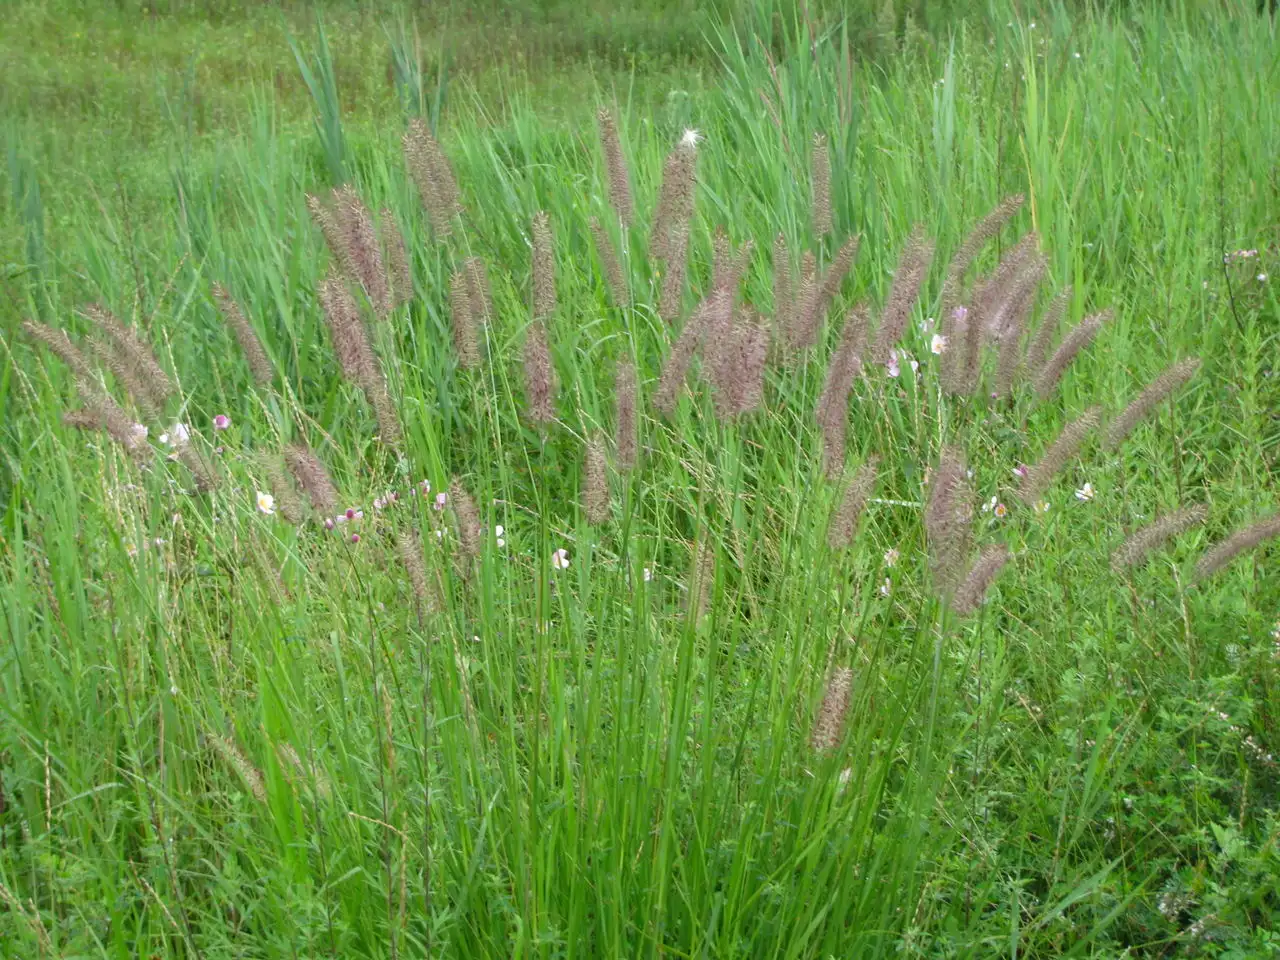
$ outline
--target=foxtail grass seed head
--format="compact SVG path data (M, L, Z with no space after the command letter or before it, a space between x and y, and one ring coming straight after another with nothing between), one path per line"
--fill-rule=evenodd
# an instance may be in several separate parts
M633 470L638 462L638 431L637 413L638 389L635 365L630 359L624 359L618 363L615 379L616 427L615 444L618 467L625 471Z
M810 739L811 748L818 753L829 753L842 742L851 699L853 675L852 668L838 667L832 671L827 683L822 703L816 716Z
M526 329L523 356L523 366L528 413L532 421L542 426L554 422L556 396L558 389L558 380L552 361L546 326L542 320L534 319Z
M634 205L629 176L616 122L611 112L602 108L598 113L598 119L602 150L604 157L610 202L623 227L631 227L634 217Z
M982 604L991 585L1006 564L1009 558L1008 548L1002 544L989 546L983 549L965 577L956 590L952 602L952 611L963 618L974 614Z
M797 352L807 350L816 343L825 317L857 255L860 240L856 236L848 239L837 252L828 268L821 276L802 283L802 291L793 320L792 349Z
M995 339L999 338L1003 322L1003 315L1020 279L1038 258L1039 237L1034 231L1027 234L1005 254L993 272L979 283L973 295L971 309L979 321L978 325L984 338Z
M672 347L665 362L653 400L655 407L668 417L674 413L682 389L686 383L692 362L710 331L723 331L731 321L731 298L728 292L723 290L712 290L708 296L689 317Z
M273 497L276 510L291 524L296 526L301 524L305 517L304 507L293 482L279 460L273 457L264 459L263 466L269 488Z
M625 278L610 235L596 217L590 219L590 229L596 249L602 273L615 306L624 307L629 303L630 297Z
M689 228L687 223L680 223L672 226L665 243L666 254L659 295L659 316L668 323L674 323L683 313L684 294L687 269L687 253L689 237Z
M104 425L99 415L90 409L85 408L65 411L62 415L62 421L65 426L89 432L104 430Z
M687 599L690 604L695 623L700 623L709 611L715 582L715 550L706 540L699 540L694 551L689 590Z
M223 761L239 778L255 799L262 804L267 802L266 784L263 775L246 756L234 741L229 738L213 736L208 740Z
M213 296L224 321L231 330L242 351L254 380L261 388L270 389L274 379L274 368L255 330L237 303L220 283L215 283L212 290Z
M474 500L459 479L455 478L450 485L448 501L454 515L459 545L463 555L471 561L479 557L482 545L481 521Z
M436 237L443 240L452 234L453 218L462 212L458 187L451 168L438 142L426 124L418 117L410 121L408 130L403 139L403 143L406 165L418 191Z
M792 326L791 313L793 306L795 279L789 248L784 234L780 232L775 236L772 259L774 274L773 284L774 306L774 328L778 336L788 336Z
M1066 309L1070 303L1073 291L1071 286L1067 286L1052 298L1045 309L1041 319L1028 343L1023 362L1023 372L1026 377L1034 381L1047 361L1050 347L1057 339L1057 332Z
M1206 579L1221 570L1242 554L1255 548L1263 543L1280 535L1280 514L1272 514L1234 533L1205 552L1197 562L1195 570L1196 581Z
M1025 338L1026 328L1047 263L1043 257L1037 256L1028 266L1012 287L1008 301L1003 306L997 335L999 346L999 352L995 393L999 396L1008 396L1012 392L1017 375L1023 364L1022 344Z
M479 339L471 295L471 285L466 274L462 271L455 271L450 278L450 313L454 344L460 366L466 369L476 369L480 364Z
M671 250L670 239L679 228L684 232L686 247L689 224L693 212L696 177L696 139L682 139L665 160L662 180L650 235L650 254L653 259L666 261L669 269L677 251ZM680 250L680 259L683 259L684 250Z
M287 742L282 741L275 744L276 753L287 776L290 780L302 783L313 789L317 797L326 801L332 794L332 782L322 771L313 765L304 764L294 747Z
M1148 525L1132 533L1111 555L1111 569L1116 572L1139 565L1154 551L1162 547L1168 541L1205 521L1209 510L1201 504L1179 509L1158 518Z
M467 280L467 294L478 338L484 326L493 322L495 315L491 287L485 262L481 257L470 257L464 261L463 267Z
M93 368L78 348L74 345L65 331L47 326L27 319L22 322L22 330L34 340L40 343L57 356L71 371L74 377L88 382L94 379Z
M1111 317L1111 311L1104 311L1086 317L1074 328L1069 332L1057 349L1042 367L1035 379L1035 392L1041 400L1046 399L1056 388L1064 372L1080 352L1088 346Z
M843 471L847 429L848 403L854 381L862 372L862 355L868 336L869 310L865 304L860 304L849 311L837 346L828 366L825 381L816 412L816 418L822 434L824 454L824 469L829 478L838 476Z
M104 338L100 336L92 336L89 341L91 348L100 365L110 372L119 386L123 387L125 391L148 416L156 418L163 412L152 397L143 378L144 373L128 362L127 356Z
M846 550L852 544L868 499L874 491L878 478L880 459L877 455L870 455L847 484L829 524L827 538L829 547L834 551Z
M871 359L874 363L885 364L890 360L890 351L895 348L905 333L933 258L934 244L926 235L922 226L917 224L899 260L890 292L881 315Z
M376 377L376 361L358 308L346 285L339 276L331 274L322 282L318 294L329 329L334 351L345 378L368 392Z
M711 383L716 416L726 422L757 410L763 402L763 383L769 348L769 328L750 306L739 310L737 319L725 327L707 335L708 339L715 338L714 348L708 348L705 366Z
M382 208L380 215L390 291L390 302L393 307L399 307L411 301L413 297L413 284L411 267L404 236L392 212L386 208Z
M950 594L964 571L968 558L971 533L972 495L967 478L967 470L963 456L959 450L950 447L943 450L938 467L932 478L924 519L926 534L935 584L941 595Z
M133 378L141 384L147 397L156 408L162 408L175 391L173 383L157 361L149 345L143 342L133 329L126 326L102 306L93 303L84 309L83 314L114 342L121 363L129 368Z
M532 226L533 313L535 319L545 320L555 313L557 303L553 236L549 216L545 211L540 211L533 217Z
M826 135L817 132L813 138L811 158L812 202L812 225L815 238L820 238L832 232L833 227L831 203L831 179L830 158Z
M1109 449L1115 450L1151 412L1193 378L1200 366L1199 358L1191 357L1183 360L1164 371L1116 416L1107 427L1106 444Z
M587 440L584 459L583 500L584 511L589 524L596 525L603 524L610 516L609 482L604 441L599 435L594 435Z
M305 200L308 210L317 226L320 230L326 246L337 263L337 273L350 282L358 282L355 265L348 247L344 223L339 211L334 208L333 199L336 191L326 200L316 195L306 194Z
M1071 460L1075 458L1089 434L1098 427L1101 417L1101 407L1095 406L1065 426L1043 454L1040 460L1023 474L1018 493L1019 497L1028 505L1036 503L1055 478Z
M339 508L338 492L325 466L309 448L299 442L286 447L283 452L283 460L299 487L303 490L314 509L321 515L331 517L337 513Z
M349 184L335 190L333 203L339 219L345 255L340 258L350 265L354 279L362 287L377 317L384 318L389 314L392 305L390 285L372 215L368 208Z
M150 449L146 441L147 431L131 419L112 397L91 380L78 378L75 382L77 391L85 405L86 413L95 419L102 429L130 455L141 462Z
M423 545L417 530L412 528L404 528L398 532L396 541L398 554L407 576L415 601L419 618L437 608L431 591L425 562Z
M379 430L379 438L382 443L393 448L398 446L403 436L399 417L383 376L379 367L377 374L377 378L367 395L371 406L373 407Z
M988 214L974 227L961 244L949 263L943 291L944 317L959 305L964 283L964 277L974 260L988 242L995 237L1020 209L1026 199L1020 194L1014 194L1003 199L995 209Z

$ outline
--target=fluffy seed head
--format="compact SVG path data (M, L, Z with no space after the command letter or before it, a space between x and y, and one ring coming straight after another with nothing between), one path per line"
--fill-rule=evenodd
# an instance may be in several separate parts
M544 425L555 420L555 401L558 388L558 379L552 362L546 326L542 320L536 319L529 324L526 333L523 354L523 367L529 416L536 423Z
M304 507L293 482L277 457L263 458L262 467L266 477L268 486L274 498L277 510L290 524L297 525L301 524L305 516Z
M309 448L299 442L284 448L283 459L289 471L298 484L306 494L311 504L320 515L332 517L337 513L339 506L338 492L325 466Z
M840 340L828 366L826 377L816 412L816 418L823 436L824 468L829 477L836 477L843 469L847 427L848 403L854 381L862 372L862 354L867 341L869 320L869 310L865 304L859 304L850 310L846 317Z
M665 159L662 181L650 236L650 255L655 259L666 261L669 270L675 257L670 245L671 236L679 228L683 228L687 242L688 226L693 213L696 176L696 142L682 140Z
M810 739L811 749L825 754L836 748L842 741L852 692L853 671L847 667L839 667L832 671L826 687L822 703L815 720Z
M972 509L972 494L967 479L965 460L959 450L950 447L943 450L939 465L932 479L924 520L935 584L940 594L946 595L952 592L964 571L970 549Z
M623 307L629 303L630 298L625 278L611 238L597 218L592 217L590 221L590 230L594 241L602 272L615 306Z
M859 238L855 236L847 240L837 252L828 268L820 278L814 277L806 281L802 280L801 292L792 321L791 350L798 352L812 347L816 342L829 306L836 296L858 252Z
M486 264L481 257L469 257L462 263L467 280L467 293L478 336L480 328L492 322L495 316L491 289Z
M608 109L601 109L598 113L598 118L602 150L604 157L610 202L624 227L630 227L634 218L634 206L627 167L614 117Z
M1068 333L1058 348L1042 367L1035 379L1035 392L1040 399L1045 399L1055 390L1064 372L1076 357L1095 337L1112 315L1109 310L1086 317Z
M867 501L876 487L880 457L871 454L847 484L829 525L827 538L829 547L834 551L847 549L852 543Z
M1111 555L1111 569L1117 572L1140 564L1152 552L1160 548L1164 543L1191 528L1204 522L1208 514L1207 506L1195 505L1176 510L1158 518L1150 524L1132 533Z
M1072 288L1067 286L1053 297L1046 308L1041 320L1028 344L1023 363L1024 375L1033 380L1037 377L1047 360L1050 346L1056 339L1058 327L1072 297Z
M981 605L991 584L1009 560L1009 549L1002 543L984 548L955 592L952 602L952 611L962 617L972 615Z
M726 290L712 290L685 323L664 364L657 389L654 394L654 406L668 417L673 414L682 389L687 379L692 362L704 340L713 331L722 331L728 328L732 318L731 309L731 295Z
M588 522L593 525L599 525L608 519L610 511L609 485L604 440L598 435L593 435L586 444L584 459L583 506Z
M795 280L788 245L784 234L780 232L775 237L773 249L773 258L774 280L773 284L774 304L774 328L778 335L788 335L792 325L791 312L794 305L793 299Z
M557 304L553 239L549 216L545 211L539 211L533 218L532 227L533 310L535 319L546 319L555 312Z
M1197 562L1195 573L1197 580L1202 580L1211 576L1222 569L1243 553L1253 549L1265 542L1280 535L1280 514L1273 514L1237 531L1205 552Z
M460 549L466 559L475 560L480 554L482 545L481 522L474 500L459 479L455 478L450 485L449 496L449 503L454 516Z
M436 605L430 587L421 539L416 529L406 528L397 533L397 551L408 578L416 602L419 618L427 612L436 610Z
M450 279L450 314L454 343L460 365L465 369L476 369L480 363L479 339L471 295L471 285L465 272L460 270L454 272Z
M768 355L769 329L751 308L743 307L733 322L705 333L708 344L703 368L710 381L717 417L725 422L758 409L763 399L763 378Z
M221 314L240 346L255 382L264 389L268 389L272 386L274 378L274 368L267 355L256 332L239 306L222 285L215 282L212 292Z
M664 244L665 259L659 298L659 316L669 323L675 322L683 313L684 292L687 270L687 255L689 236L689 227L687 223L677 223L670 228Z
M1011 286L1008 298L999 310L996 330L999 346L999 353L995 391L998 396L1008 396L1012 391L1015 379L1023 363L1022 344L1038 288L1047 266L1047 261L1041 256L1035 256Z
M231 738L214 736L209 738L209 742L227 766L239 776L245 786L257 801L267 803L267 796L265 780L262 774L250 761Z
M452 234L452 219L462 212L458 187L451 168L438 142L425 123L418 118L410 120L409 128L403 139L406 165L415 184L436 236L442 240Z
M832 218L830 184L830 159L826 135L817 132L813 139L811 159L812 189L812 224L815 237L820 238L832 232Z
M121 364L129 369L133 379L140 383L145 396L155 408L162 408L175 391L174 385L157 361L150 347L144 343L134 330L122 323L101 305L93 304L84 308L83 314L111 339L113 343Z
M1087 437L1100 423L1101 407L1095 406L1065 426L1037 463L1028 469L1022 478L1018 493L1023 502L1029 505L1034 504L1066 465L1076 456Z
M404 237L391 211L384 207L380 213L390 291L390 305L397 307L409 302L413 296L413 284L411 268Z
M917 224L900 258L889 295L882 312L874 346L871 352L871 361L882 364L887 363L891 351L901 339L905 332L933 258L934 244L926 235L922 226Z
M1199 358L1192 357L1183 360L1163 372L1136 397L1108 426L1106 437L1107 448L1115 450L1145 418L1160 404L1194 377L1200 366Z
M615 380L616 424L615 444L618 466L625 471L633 470L638 461L637 412L637 382L635 366L628 358L618 363Z
M115 401L92 380L77 378L75 382L77 391L85 405L87 415L129 454L140 461L150 449L142 433L136 429L135 423Z
M329 329L334 351L346 379L368 391L376 376L377 365L359 310L346 285L339 276L331 273L322 283L318 294Z
M54 328L29 320L23 320L22 328L30 337L43 345L62 360L70 369L75 377L87 382L94 379L93 369L81 352L72 342L64 330Z
M384 318L390 311L392 303L390 285L372 215L368 208L350 185L345 185L334 192L333 203L340 226L343 251L339 258L351 272L348 276L362 287L377 317Z

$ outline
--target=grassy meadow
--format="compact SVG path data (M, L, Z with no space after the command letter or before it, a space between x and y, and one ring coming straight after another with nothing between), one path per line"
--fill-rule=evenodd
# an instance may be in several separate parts
M1280 956L1280 421L1280 33L1251 0L1044 4L629 3L409 5L18 1L0 10L0 567L0 956L17 958L1258 957Z

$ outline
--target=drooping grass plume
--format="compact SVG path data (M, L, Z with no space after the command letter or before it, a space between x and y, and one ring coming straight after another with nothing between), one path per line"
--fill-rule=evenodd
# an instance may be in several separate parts
M459 365L465 369L476 369L480 363L479 338L471 294L471 285L466 274L460 270L452 274L450 280L450 316L455 350L458 357Z
M178 461L182 463L192 475L198 492L205 493L213 491L221 485L222 475L216 463L208 458L194 443L186 442L178 445L175 450Z
M463 261L462 269L466 276L468 300L477 338L479 338L484 327L492 323L495 317L492 293L486 264L482 257L472 256Z
M22 329L30 337L43 345L62 360L71 371L74 377L88 382L93 380L95 376L93 367L71 340L65 330L54 328L28 319L22 321Z
M638 461L638 426L637 415L638 389L635 365L629 358L618 362L615 377L615 447L618 466L623 472L634 469Z
M982 378L982 349L987 340L999 340L1004 331L1007 316L1014 301L1026 292L1019 283L1038 283L1038 275L1032 267L1037 258L1038 237L1034 232L1026 235L1004 256L991 275L982 280L975 290L967 313L962 355L954 360L959 366L954 374L960 392L973 393L979 388Z
M911 313L918 299L933 258L934 244L927 236L922 225L917 224L900 257L890 292L882 311L870 357L873 362L883 364L888 362L891 350L899 343L907 329Z
M120 363L129 370L132 379L137 381L152 405L161 410L175 391L173 383L156 359L149 345L143 342L133 329L125 325L100 304L91 304L83 309L83 314L113 341Z
M528 415L536 423L542 425L550 424L555 418L555 403L558 390L558 380L551 356L546 325L541 319L535 319L527 326L523 351L523 368Z
M482 547L482 534L481 521L475 502L459 478L454 478L450 485L448 501L453 513L460 548L463 556L473 561L479 557Z
M1151 523L1129 535L1121 545L1114 550L1111 556L1111 569L1117 572L1137 565L1144 561L1150 553L1158 549L1169 540L1204 522L1209 510L1202 504L1179 509L1158 518Z
M1047 398L1056 388L1064 372L1077 356L1095 337L1112 315L1110 310L1087 316L1067 334L1057 349L1041 368L1034 381L1035 394L1042 400Z
M1008 561L1010 553L1006 545L998 544L984 548L955 591L951 604L951 610L962 618L975 613L982 604L991 585Z
M89 341L92 350L100 365L111 373L118 385L122 386L127 394L149 417L156 418L162 414L162 408L156 404L143 378L144 374L130 363L124 354L102 336L92 336Z
M1059 325L1073 294L1073 287L1067 286L1052 298L1046 307L1041 319L1028 343L1023 362L1023 375L1034 381L1047 361L1051 344L1056 340Z
M278 513L290 523L296 526L302 523L305 517L305 510L294 483L279 457L262 457L262 467Z
M339 511L339 498L337 489L323 463L308 447L300 443L295 443L285 447L282 453L285 464L300 488L303 490L314 509L321 515L332 517Z
M842 743L852 692L853 670L848 667L839 667L833 670L827 682L822 703L815 719L810 738L811 749L820 753L829 753Z
M583 509L589 524L598 525L606 521L610 514L609 483L604 441L598 434L593 434L586 442L584 455L583 478Z
M1200 366L1200 360L1194 356L1183 360L1167 369L1156 378L1109 423L1106 432L1106 446L1112 450L1116 449L1154 409L1193 378Z
M589 225L601 267L601 271L615 306L624 307L631 301L623 271L611 238L607 231L597 218L592 217Z
M833 227L831 203L831 178L830 157L826 135L817 132L813 137L811 153L812 207L812 226L815 238L821 238L832 232Z
M862 353L867 342L870 312L866 304L859 304L850 310L846 317L840 340L829 363L823 388L816 411L816 418L822 434L824 455L824 470L828 476L834 478L843 470L847 432L848 404L854 381L863 372Z
M723 421L729 421L758 409L763 399L763 382L769 347L769 328L751 307L742 307L733 321L706 332L709 342L704 368L712 388L712 397L717 417ZM731 287L724 292L732 296Z
M363 390L378 422L381 439L388 444L396 444L401 436L399 422L391 401L385 378L369 337L368 331L353 297L342 279L331 273L321 284L318 295L329 330L335 354L345 378Z
M407 168L414 181L436 237L440 239L448 238L452 234L453 218L463 212L458 188L452 169L439 144L426 124L419 118L412 118L403 140L403 145Z
M1024 473L1018 491L1019 497L1028 505L1034 504L1062 470L1077 454L1090 433L1099 425L1101 418L1101 406L1094 406L1062 428L1058 436L1045 451L1038 462Z
M942 452L939 463L930 483L930 496L925 510L924 523L935 587L940 595L950 595L966 568L970 547L973 506L965 461L962 453L954 447L946 447Z
M549 216L546 211L539 211L533 218L531 231L532 235L533 315L535 319L544 320L554 314L557 304L554 251L554 243Z
M1008 396L1012 391L1020 369L1024 369L1022 348L1028 321L1034 305L1038 288L1047 265L1043 257L1037 256L1029 263L1010 289L1008 299L1000 311L998 332L999 353L996 380L994 392L999 396Z
M1235 532L1206 551L1197 562L1195 570L1195 580L1203 580L1218 572L1242 554L1255 548L1263 543L1280 535L1280 514L1271 514Z
M793 300L795 284L794 272L789 248L784 234L779 231L774 240L772 259L773 271L774 321L775 339L781 342L783 337L789 337L792 324L791 313L794 306Z
M649 239L650 255L653 259L664 261L668 271L676 267L679 259L682 272L685 249L675 250L671 244L672 237L678 232L683 234L686 248L689 226L694 207L696 178L697 142L696 137L685 136L664 160L663 174Z
M856 236L848 239L835 254L831 263L819 278L811 254L806 254L799 295L792 316L788 345L795 354L811 348L816 342L826 315L857 255L860 239Z
M262 388L271 389L274 379L274 368L255 330L235 300L220 283L214 282L212 292L221 315L240 346L254 380Z
M420 621L428 613L437 609L437 604L431 590L424 555L423 545L418 531L411 527L401 528L396 535L397 551L408 578Z
M634 219L634 205L627 166L615 119L609 110L603 108L598 111L598 121L602 150L604 157L610 203L617 214L623 227L630 227Z
M880 457L871 454L847 483L829 524L827 534L828 545L834 551L847 549L852 544L868 499L877 485Z
M391 210L383 207L379 215L382 226L382 232L390 291L390 302L392 307L399 307L411 301L413 296L413 283L411 266L403 234Z

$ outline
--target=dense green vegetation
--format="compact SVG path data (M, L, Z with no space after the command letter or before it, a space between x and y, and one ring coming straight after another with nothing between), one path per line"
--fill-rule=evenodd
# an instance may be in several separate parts
M1267 542L1203 577L1207 549L1277 508L1280 36L1253 4L1004 5L654 4L324 6L322 31L302 4L15 2L0 15L0 256L3 626L0 636L0 955L16 957L837 957L1277 956L1280 946L1280 580ZM996 345L977 389L950 389L963 342L951 309L1011 299L999 262L1042 270L1029 337L1069 286L1058 340L1089 315L1113 311L1097 336L1038 396L1033 365L1003 391ZM405 237L413 288L406 302L380 302L376 279L395 270L370 273L307 207L346 183L379 227ZM725 389L749 380L750 350L728 357L732 328L711 321L728 250L746 251L738 297L776 324L760 409L728 417ZM783 349L805 289L777 292L777 258L826 271L852 236L861 243L810 350ZM949 522L938 522L947 477L974 549L1007 547L1009 560L974 609L946 589ZM400 142L413 117L434 126L462 201L447 237L425 207ZM686 286L661 306L679 257L654 250L659 185L697 155ZM1126 405L1173 363L1195 356L1200 368L1115 447L1105 441ZM874 337L847 401L820 404L835 360L867 303ZM1013 193L1026 199L952 291L947 266L978 220ZM484 262L493 304L472 364L458 326L470 257ZM1204 518L1127 568L1110 559L1127 536L1182 506ZM113 359L95 303L131 324L175 387ZM617 213L595 114L615 116L637 215L627 228ZM1102 421L1034 496L1020 474L1095 406ZM630 469L615 394L626 362L637 370L639 462ZM706 333L673 410L662 410L662 375L693 329ZM67 331L93 367L78 374L23 330L24 319ZM876 463L875 481L850 544L830 534L844 496ZM291 480L279 458L296 443L315 451L339 492ZM266 354L260 377L218 305L221 288L242 308ZM892 357L876 354L875 334L894 301L911 307ZM813 155L829 159L831 230L815 217ZM538 354L542 329L555 375L549 416L538 417ZM124 432L102 430L103 391L125 412ZM373 363L352 367L353 331L369 331ZM827 471L834 420L847 427L847 447ZM612 282L591 219L621 263ZM334 320L344 288L364 319ZM539 211L550 223L550 257L540 261ZM908 277L933 242L917 298ZM1034 231L1043 264L1016 242Z

